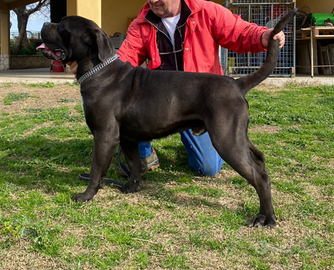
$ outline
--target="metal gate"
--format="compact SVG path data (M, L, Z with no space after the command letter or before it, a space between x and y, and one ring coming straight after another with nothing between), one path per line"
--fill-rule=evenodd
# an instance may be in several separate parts
M295 8L295 2L291 2L282 0L267 0L265 3L260 0L226 0L225 7L231 10L233 14L241 15L242 19L268 28L272 28L280 18L290 10ZM265 52L257 53L250 53L238 54L232 51L221 48L221 63L225 74L231 76L240 76L252 73L260 67L265 60L266 54ZM280 51L276 67L270 76L295 76L295 21L293 18L283 30L286 36L285 46Z

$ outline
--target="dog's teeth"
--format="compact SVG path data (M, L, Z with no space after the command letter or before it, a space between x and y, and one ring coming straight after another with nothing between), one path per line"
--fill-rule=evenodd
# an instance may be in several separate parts
M61 60L64 60L66 57L66 55L64 51L62 51L61 58Z
M60 59L61 59L63 52L61 51L53 51L52 54L55 58Z

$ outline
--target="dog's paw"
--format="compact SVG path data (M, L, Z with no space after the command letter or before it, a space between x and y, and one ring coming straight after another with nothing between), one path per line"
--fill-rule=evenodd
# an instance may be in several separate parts
M99 182L99 189L104 189L105 187L105 179L103 178L101 178Z
M265 226L269 228L273 228L277 226L277 224L275 218L270 218L270 219L266 217L267 216L260 214L258 214L254 216L251 221L250 224L251 227L261 227Z
M126 194L128 193L132 193L137 192L141 190L141 184L139 183L132 183L128 182L121 188L121 192Z
M85 202L92 201L94 197L94 196L87 195L86 193L81 193L77 194L73 196L72 195L72 200L75 202Z

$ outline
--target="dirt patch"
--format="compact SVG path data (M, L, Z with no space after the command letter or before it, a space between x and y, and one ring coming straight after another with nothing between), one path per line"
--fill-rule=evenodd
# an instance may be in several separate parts
M278 132L282 129L281 128L277 126L272 126L267 125L263 126L257 126L249 127L249 132L256 133L264 133L273 134Z
M40 253L29 250L29 244L24 241L20 241L15 245L8 250L6 249L2 250L2 257L1 255L2 260L1 264L3 268L2 269L12 270L27 269L68 269L66 265L63 263L53 259L52 257L48 257Z
M67 103L80 102L80 90L79 86L73 85L64 84L56 85L53 87L49 87L35 86L31 87L27 85L15 84L10 85L0 84L0 111L3 113L24 113L26 109L36 108L34 109L54 108L63 106ZM23 94L23 93L27 94L28 98L24 100L18 101L14 101L9 105L5 105L4 101L6 97L10 94Z

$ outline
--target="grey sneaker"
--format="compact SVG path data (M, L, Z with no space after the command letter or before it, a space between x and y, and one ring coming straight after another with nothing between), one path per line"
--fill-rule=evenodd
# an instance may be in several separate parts
M159 158L153 148L152 146L152 154L144 158L141 158L142 169L141 174L142 175L146 174L149 170L150 171L154 170L160 167L160 162ZM128 176L126 172L120 167L118 174L122 176ZM127 164L123 165L128 172L130 171L127 165L125 165Z

